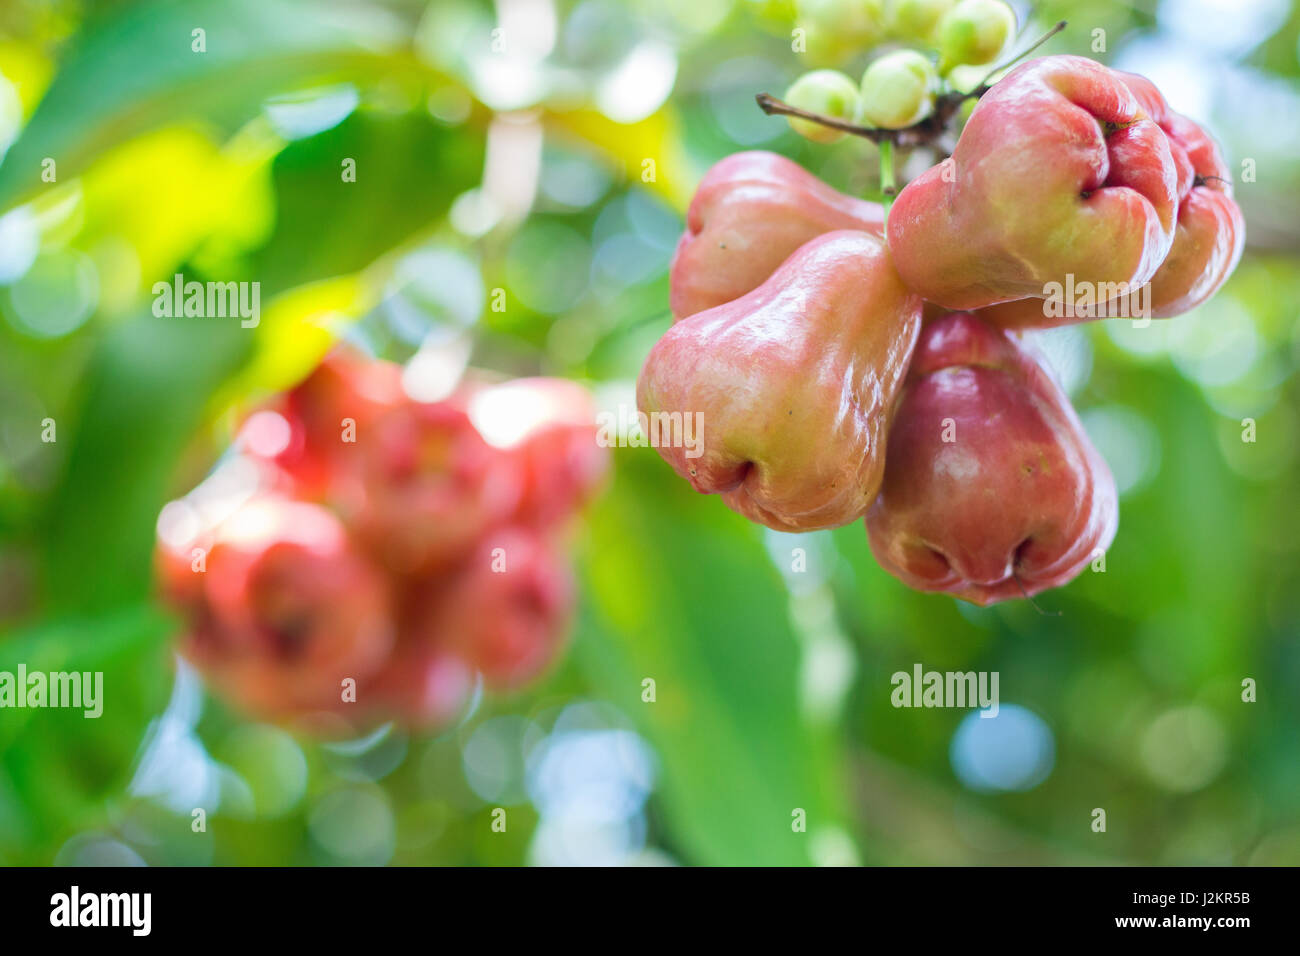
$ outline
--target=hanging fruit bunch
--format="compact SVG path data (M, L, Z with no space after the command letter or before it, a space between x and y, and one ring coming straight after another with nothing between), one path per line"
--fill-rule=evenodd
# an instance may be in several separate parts
M1221 152L1203 128L1171 110L1152 82L1075 55L1044 56L1013 67L994 67L1016 38L1016 16L1003 0L818 0L797 5L796 48L819 68L798 78L781 99L759 94L759 105L817 144L857 135L878 144L883 205L845 196L789 160L766 152L737 153L716 164L698 185L671 271L672 326L650 352L638 382L638 408L647 415L694 414L704 433L698 455L671 446L657 449L680 476L751 520L784 532L831 528L865 517L872 552L884 568L914 589L943 592L984 606L1067 583L1110 545L1119 523L1114 481L1063 393L1021 332L1107 317L1168 318L1206 302L1233 272L1243 250L1244 224ZM907 45L874 58L859 83L827 67L888 39ZM896 148L932 156L933 164L898 192L893 173Z
M401 366L342 350L332 353L298 386L246 417L229 461L160 519L159 574L164 595L186 619L182 652L223 695L257 717L309 726L323 732L348 732L392 720L413 728L438 727L462 712L480 676L488 689L511 690L537 677L560 653L573 601L573 585L561 542L567 523L602 483L608 451L597 444L594 408L585 390L570 381L541 378L494 382L468 377L446 400L420 403L403 390Z

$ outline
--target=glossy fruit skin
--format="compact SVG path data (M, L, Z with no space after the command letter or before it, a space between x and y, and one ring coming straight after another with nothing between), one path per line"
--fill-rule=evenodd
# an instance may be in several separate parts
M1142 75L1116 72L1167 136L1178 173L1177 186L1179 201L1176 229L1170 251L1149 283L1149 291L1134 299L1128 309L1118 309L1119 299L1102 309L1075 309L1073 302L1063 303L1062 316L1044 316L1043 301L1032 299L1004 303L980 312L983 319L1004 328L1050 327L1107 316L1134 316L1148 293L1151 318L1167 318L1182 314L1212 297L1236 268L1244 247L1246 223L1234 198L1230 171L1216 142L1196 123L1171 110L1154 84Z
M887 238L903 281L923 298L951 309L974 309L1026 297L1045 297L1050 282L1128 283L1135 287L1151 279L1172 244L1178 208L1177 170L1167 138L1119 76L1106 67L1079 56L1049 56L1023 63L979 100L951 156L903 188L890 213Z
M687 213L687 227L678 244L670 271L670 304L676 320L731 301L757 288L799 247L822 233L852 228L883 237L884 219L881 206L842 194L788 159L766 151L747 151L731 155L714 165L700 182Z
M381 571L355 549L335 516L315 505L265 497L249 503L221 525L206 556L206 570L192 573L201 582L197 600L189 605L192 620L182 651L228 696L259 717L275 720L341 712L344 678L360 681L377 671L388 655L394 640L389 588Z
M984 606L1067 583L1112 542L1118 523L1116 490L1108 466L1092 446L1067 399L1032 354L1012 337L967 313L953 313L923 328L890 436L884 485L866 517L870 546L879 564L912 589L945 593Z
M702 438L699 457L688 457L685 447L658 447L659 454L700 493L719 494L730 508L752 520L786 532L839 526L860 517L876 495L884 468L884 442L892 406L920 326L921 300L901 283L882 240L865 232L838 231L819 236L798 249L765 283L743 297L675 323L650 353L638 381L638 406L645 414L676 413L701 416Z

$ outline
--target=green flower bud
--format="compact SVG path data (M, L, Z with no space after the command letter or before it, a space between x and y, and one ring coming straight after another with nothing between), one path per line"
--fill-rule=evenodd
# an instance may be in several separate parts
M803 31L803 46L795 48L810 62L816 64L839 64L856 54L871 49L882 41L885 35L884 0L797 0L794 27Z
M981 65L992 62L1016 34L1017 24L1014 12L1003 0L962 0L941 19L938 29L939 71L945 74L955 66L962 64Z
M957 0L890 0L888 11L888 24L890 32L898 38L927 45L934 45L936 37L936 30L942 17L955 6Z
M757 23L767 32L784 37L790 36L791 24L796 18L795 0L744 0L743 6L747 9Z
M959 65L953 67L946 75L946 81L951 88L962 93L968 93L975 89L985 78L990 73L987 65L981 66Z
M810 72L798 78L785 93L784 99L789 105L820 114L852 122L858 114L859 104L858 89L849 77L835 70L824 69ZM790 125L797 133L814 142L823 143L832 143L842 138L844 133L809 121L788 117Z
M934 66L927 57L914 50L898 50L876 60L866 70L861 83L861 105L859 115L867 124L880 128L897 129L912 125L925 117L932 110L937 76Z

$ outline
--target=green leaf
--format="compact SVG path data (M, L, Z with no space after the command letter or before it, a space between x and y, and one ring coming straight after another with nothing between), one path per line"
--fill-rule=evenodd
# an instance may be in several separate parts
M252 331L241 328L239 319L158 318L149 314L111 329L101 342L88 371L83 393L81 419L76 425L62 481L54 491L46 524L46 587L48 604L64 613L96 613L143 601L149 596L155 521L170 489L174 469L199 426L210 394L242 361L252 343Z
M263 249L252 257L250 275L266 284L269 293L360 270L413 235L440 222L455 197L479 181L483 160L482 138L442 127L421 111L395 115L361 111L334 128L289 145L274 161L273 180L278 209L276 230ZM341 163L345 158L355 160L356 181L343 181Z
M254 115L268 94L377 72L388 58L382 54L400 41L403 31L392 19L358 7L314 4L298 0L152 0L140 3L106 5L85 24L28 125L0 164L0 209L11 204L22 193L41 188L42 159L56 159L61 181L80 172L100 152L155 126L186 117L206 117L237 126ZM195 52L193 30L203 29L205 52Z
M663 760L660 792L671 837L690 863L718 865L793 865L810 863L810 843L822 827L840 825L841 790L831 764L832 741L806 721L799 704L799 647L788 617L787 592L762 546L759 530L727 510L717 498L696 495L651 452L621 451L615 484L589 517L583 564L589 602L577 648L598 687L617 705L634 715ZM656 701L642 702L643 679L655 680ZM793 832L794 810L806 811L807 832Z
M84 708L0 708L0 861L48 865L59 845L78 828L100 823L103 802L122 792L149 723L163 709L172 681L172 658L166 647L173 624L153 607L137 606L104 616L48 622L0 640L0 671L16 675L21 664L28 673L73 672L102 674L101 716L88 717Z

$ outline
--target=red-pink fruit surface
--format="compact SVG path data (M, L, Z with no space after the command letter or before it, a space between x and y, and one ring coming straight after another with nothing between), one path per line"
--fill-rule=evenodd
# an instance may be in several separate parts
M426 644L447 647L482 674L489 687L513 689L537 677L556 659L563 644L574 600L574 587L567 565L542 533L526 527L506 527L488 534L457 576L446 583L445 591L437 597L431 612L419 626Z
M441 728L452 722L466 711L475 687L475 675L468 664L439 644L425 641L420 634L404 634L401 641L389 659L377 673L359 686L357 706L366 719L359 727L392 719L411 729L424 730Z
M338 480L340 509L359 540L391 570L400 574L424 574L444 568L470 552L485 531L506 519L518 506L524 482L518 466L502 451L488 445L463 410L451 404L408 401L387 410L360 433Z
M1074 56L1049 56L1020 65L982 97L965 126L952 156L921 175L902 190L889 215L888 239L896 267L908 286L927 300L952 309L972 309L1028 297L1045 297L1052 282L1141 285L1151 279L1171 248L1178 210L1178 172L1167 138L1117 72L1088 59Z
M240 442L246 452L274 463L292 479L296 495L315 501L329 498L340 462L353 446L344 438L364 434L378 417L405 400L401 386L401 367L395 363L372 359L344 346L334 349L304 380L262 410L282 417L283 440L267 448L268 438L275 442L276 421L264 414L253 413L241 429Z
M981 311L982 318L1004 328L1050 327L1100 317L1137 317L1147 308L1153 318L1178 316L1212 297L1236 268L1244 247L1245 221L1233 195L1231 173L1216 143L1197 123L1171 110L1153 83L1140 75L1117 72L1166 135L1178 170L1178 222L1170 250L1145 290L1126 300L1111 300L1102 308L1075 308L1075 303L1065 301L1059 315L1045 316L1042 300L1028 299L1005 303Z
M609 449L598 444L597 411L590 395L581 385L564 379L538 377L514 379L503 383L470 388L462 401L476 427L489 443L501 449L522 474L523 492L510 520L538 527L548 527L569 518L597 492L609 470Z
M352 547L342 526L332 514L316 505L268 498L247 503L219 527L202 571L192 573L202 582L200 599L188 607L190 628L184 652L225 694L259 716L275 719L341 710L344 679L360 681L376 671L388 655L394 640L388 586L381 572Z
M788 159L767 151L750 151L733 154L714 165L700 183L687 213L687 227L677 246L670 274L670 303L674 317L679 319L733 300L760 286L797 248L817 236L834 230L853 229L883 236L883 213L880 205L844 195Z
M884 485L866 517L871 549L882 567L915 590L946 592L982 606L1035 593L1071 581L1113 538L1118 522L1115 485L1107 465L1091 445L1068 400L1024 346L970 314L957 312L924 327L890 435Z
M837 230L802 245L763 285L740 298L675 323L651 351L638 380L638 405L650 425L676 414L682 426L699 424L695 445L660 434L657 451L698 492L720 494L729 507L750 519L778 530L795 531L840 526L862 516L880 486L889 418L920 326L922 300L902 285L882 240L865 232Z

